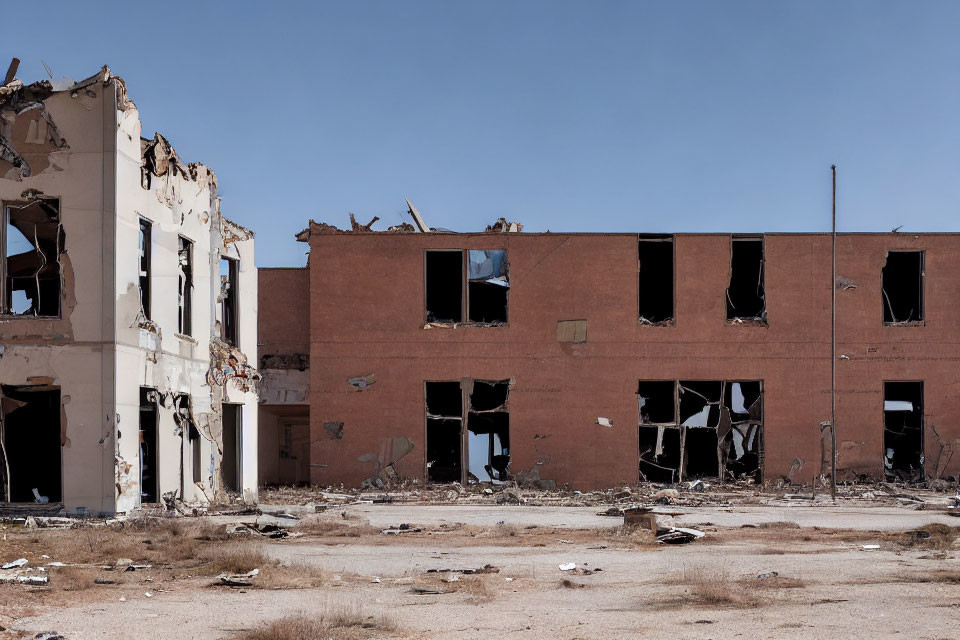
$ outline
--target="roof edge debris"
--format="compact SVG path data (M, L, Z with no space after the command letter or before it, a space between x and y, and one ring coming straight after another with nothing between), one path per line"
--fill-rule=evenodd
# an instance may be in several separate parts
M378 215L364 225L357 222L353 213L349 213L351 229L342 229L330 224L310 219L308 227L296 234L297 241L308 242L312 235L355 233L458 233L438 227L429 227L416 207L409 199L405 199L408 209L407 214L413 219L413 224L405 221L398 225L393 225L384 230L372 230L372 225L380 219ZM515 233L522 232L523 224L516 222L511 222L501 217L492 224L487 226L483 233L511 232Z
M11 108L18 112L25 108L40 105L49 97L58 93L69 93L74 98L83 90L97 83L105 86L113 82L117 89L117 110L122 112L137 111L139 116L139 111L128 95L125 80L112 72L106 64L96 73L85 79L76 82L69 78L42 80L27 84L15 76L21 60L13 57L0 88L0 110ZM171 173L179 173L193 182L208 184L215 193L218 185L216 176L212 169L199 162L184 163L166 138L159 133L155 133L153 139L141 138L141 160L146 174L158 177ZM0 152L7 146L14 147L0 135ZM25 177L30 175L29 167L21 167L21 173ZM149 177L144 177L144 187L149 188ZM12 155L13 159L22 165L22 159Z

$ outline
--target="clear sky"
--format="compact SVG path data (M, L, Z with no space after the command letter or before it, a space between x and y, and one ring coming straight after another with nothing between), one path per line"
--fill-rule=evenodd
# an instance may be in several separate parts
M731 232L830 230L830 164L837 163L840 231L960 231L960 2L816 1L485 1L214 2L19 2L3 8L2 52L22 59L19 76L28 82L44 78L41 57L58 77L86 78L104 64L125 79L143 120L144 136L160 130L186 161L202 161L217 172L226 215L256 231L258 266L300 266L307 248L292 237L312 218L345 227L351 210L363 222L380 215L379 229L403 221L408 196L431 225L462 231L479 231L500 216L523 223L527 231Z

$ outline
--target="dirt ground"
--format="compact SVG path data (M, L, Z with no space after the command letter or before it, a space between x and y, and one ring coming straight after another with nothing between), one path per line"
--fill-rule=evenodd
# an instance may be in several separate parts
M652 504L661 526L695 527L707 535L688 544L657 544L652 530L623 527L623 516L603 515L612 504L542 505L495 503L441 504L332 495L260 505L264 514L143 519L121 524L28 529L14 522L1 527L0 562L25 557L36 575L49 575L49 585L0 584L0 638L34 638L39 632L56 631L66 639L123 638L214 639L295 637L250 632L291 615L337 620L332 631L297 638L558 638L562 639L653 638L888 638L902 634L912 640L960 638L960 518L951 516L951 494L932 494L918 498L880 501L851 495L836 503L823 499L710 500L683 495L661 500L632 496L626 501ZM240 573L256 568L261 570L246 588L217 585L220 572ZM293 536L275 539L251 531L240 523L276 524ZM575 570L559 570L565 563L575 563Z

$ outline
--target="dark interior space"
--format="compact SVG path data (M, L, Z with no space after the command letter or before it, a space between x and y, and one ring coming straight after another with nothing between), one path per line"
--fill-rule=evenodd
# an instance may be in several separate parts
M885 474L888 480L898 480L912 482L924 481L923 446L923 382L884 382L884 458Z
M675 390L675 381L639 381L637 393L640 419L642 424L661 423L676 423Z
M641 426L639 430L639 468L641 476L641 481L649 482L672 483L678 481L678 472L681 461L681 436L680 429L675 427L663 427ZM661 455L657 455L658 435L662 429L662 437L660 444Z
M239 272L239 260L231 258L222 257L220 261L221 295L221 339L227 343L234 346L238 345L239 294L238 290Z
M883 320L886 324L923 322L923 295L924 251L898 251L888 253L882 272Z
M473 385L473 390L470 396L470 409L473 411L485 411L494 410L506 405L509 391L509 380L495 381L484 381L476 380Z
M669 235L641 235L638 242L639 272L638 296L639 300L639 318L643 321L656 324L674 320L674 260L673 237Z
M239 494L242 485L240 476L242 451L241 446L242 439L241 405L224 403L222 407L223 419L223 429L222 433L223 453L221 464L221 472L225 490Z
M139 432L139 448L141 503L155 503L159 501L158 470L158 459L157 450L158 446L157 429L158 410L157 403L157 392L152 389L140 387Z
M720 448L726 452L725 465L727 475L735 479L753 477L758 483L761 479L760 468L761 433L760 424L750 423L734 426L724 437L724 446Z
M761 392L761 386L759 381L732 381L725 384L724 405L731 410L731 417L734 422L741 420L752 419L759 420L761 416L759 399Z
M727 320L743 319L761 321L765 321L766 315L765 307L763 239L759 237L743 237L733 236L731 244L731 271L730 284L727 290Z
M714 478L719 476L718 434L715 428L686 428L684 448L685 463L684 472L684 479Z
M463 255L461 251L427 251L425 256L426 270L426 317L428 322L462 322L463 274Z
M151 316L151 281L152 255L152 227L151 222L142 218L139 221L139 234L138 238L139 248L138 282L141 310L144 318L149 320Z
M6 281L6 298L3 302L3 313L31 316L56 317L60 315L61 283L60 255L64 250L65 236L60 224L59 199L45 198L21 205L10 205L7 209L8 217L5 229L5 245L3 253L6 257L5 273Z
M487 413L469 413L468 420L469 442L468 440L469 468L471 476L480 482L509 480L508 471L510 461L509 418L509 412L489 412Z
M432 416L463 417L461 386L460 382L452 382L425 382L425 398L427 413Z
M719 421L719 404L722 398L723 383L719 381L679 381L679 420L680 424L686 423L692 426L707 426L716 427ZM702 413L707 408L707 420L695 417Z
M460 482L462 478L461 468L462 421L458 419L443 419L427 418L427 448L428 481L433 482Z
M482 282L471 281L468 283L469 319L472 322L499 324L507 323L507 304L509 288L501 285Z
M6 489L9 489L9 502L34 503L36 499L33 490L53 503L62 501L61 429L60 389L43 385L23 386L0 386L0 406L3 412L2 436L4 447L0 451L0 476L6 483L6 469L9 469L9 484L0 495L0 502L8 500ZM3 461L3 451L7 453Z

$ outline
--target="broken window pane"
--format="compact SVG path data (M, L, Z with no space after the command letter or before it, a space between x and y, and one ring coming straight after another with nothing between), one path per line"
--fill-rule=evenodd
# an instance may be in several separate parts
M61 288L61 271L59 259L64 247L64 237L59 218L59 199L41 199L27 204L9 206L4 210L5 216L2 238L3 274L4 297L1 312L7 314L50 317L60 316Z
M723 383L719 381L679 381L679 420L682 426L716 428L719 423L720 412L719 407L722 396Z
M642 481L672 483L679 481L679 470L681 462L681 437L679 428L662 426L640 426L639 431L639 447L640 477Z
M242 488L242 405L227 403L222 403L222 431L223 453L221 461L221 474L225 490L234 493L239 493Z
M62 501L62 489L61 436L62 430L60 388L44 385L4 386L0 387L0 440L4 444L0 449L0 502L33 503L45 496L51 503Z
M669 323L674 317L674 260L673 237L669 235L640 235L638 244L639 272L638 298L639 302L639 317L642 322L653 324Z
M502 482L508 480L508 469L510 461L509 448L509 413L502 411L485 413L470 413L468 419L468 444L470 480L474 482Z
M431 482L462 482L462 443L463 399L460 382L451 382L425 382L425 401L427 417L426 451L427 455L427 479Z
M220 327L222 340L230 345L238 346L238 294L237 289L239 260L221 256L220 265L220 273L221 287L220 300L221 322Z
M192 261L193 243L181 235L178 239L178 294L179 300L178 332L183 335L191 335L192 329L192 313L193 265Z
M888 480L897 480L909 482L922 482L924 477L923 428L924 421L923 402L923 382L884 382L884 459L885 475Z
M426 322L442 322L457 323L462 321L463 275L463 262L462 251L427 251L425 255L426 287Z
M139 287L141 310L144 319L151 320L151 302L150 298L151 280L151 244L152 226L149 221L142 218L139 221Z
M470 396L470 410L479 412L502 409L506 405L509 389L509 380L497 381L478 381L474 381L473 390Z
M471 322L492 323L507 323L507 303L509 287L507 259L505 250L469 250L468 255L468 294L469 308L468 317Z
M924 251L892 251L887 254L886 263L882 271L883 320L885 324L923 322L923 297Z
M675 395L676 387L675 381L640 381L637 390L640 421L643 424L676 424L676 399Z
M729 287L727 291L727 320L750 320L760 322L766 322L764 279L764 253L762 237L742 236L733 236L731 244L731 274Z
M156 390L144 387L140 387L139 436L139 470L141 498L141 503L155 503L159 501L158 441L157 422L158 418L157 395Z

